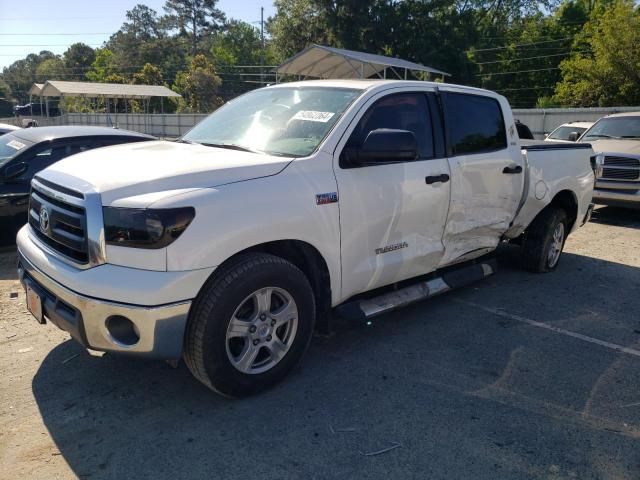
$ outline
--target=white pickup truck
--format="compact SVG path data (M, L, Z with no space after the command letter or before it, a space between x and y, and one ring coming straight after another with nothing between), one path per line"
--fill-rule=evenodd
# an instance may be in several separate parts
M523 266L535 272L552 271L558 263L567 234L584 224L590 216L594 177L589 144L520 143L507 99L492 92L454 85L405 81L332 81L284 83L254 91L224 105L177 142L160 141L111 147L78 154L41 171L32 182L29 222L18 234L18 271L25 288L28 308L41 323L49 320L88 348L170 360L184 358L193 375L213 390L232 397L255 393L276 383L300 360L316 328L325 328L332 312L364 319L487 276L495 272L495 262L489 255L503 240L521 243Z

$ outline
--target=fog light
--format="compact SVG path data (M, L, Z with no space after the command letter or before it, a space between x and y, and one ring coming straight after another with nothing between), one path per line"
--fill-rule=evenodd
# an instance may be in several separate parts
M140 337L138 329L132 321L125 317L120 315L115 315L107 318L106 323L106 327L113 340L125 346L133 346L139 341Z

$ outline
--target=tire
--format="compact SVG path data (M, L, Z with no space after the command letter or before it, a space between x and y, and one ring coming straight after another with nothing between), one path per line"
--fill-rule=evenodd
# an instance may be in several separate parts
M528 228L523 238L521 249L521 262L523 267L531 272L540 273L550 272L556 269L559 263L561 255L569 230L569 221L565 210L557 207L547 207L536 217Z
M185 338L185 362L194 376L209 388L228 397L241 397L255 394L269 388L286 376L302 357L312 338L315 320L315 301L313 292L307 277L293 264L279 257L266 254L253 253L241 255L225 266L206 283L192 306Z

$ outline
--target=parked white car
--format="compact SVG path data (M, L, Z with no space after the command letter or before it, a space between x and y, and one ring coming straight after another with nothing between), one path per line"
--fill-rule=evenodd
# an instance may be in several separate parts
M569 122L561 125L552 131L545 139L545 141L564 142L576 142L585 131L593 125L593 122L580 122L577 121L573 122Z
M581 136L580 142L590 143L597 154L595 158L597 164L596 183L594 194L594 201L599 204L631 208L640 208L640 112L628 112L605 116L599 120Z
M4 135L4 134L12 132L21 128L14 125L4 123L0 123L0 136Z
M88 348L165 359L184 358L192 373L209 388L231 397L259 392L283 378L301 358L316 327L325 328L334 308L348 317L364 319L471 282L496 272L495 260L487 256L504 240L519 239L524 267L538 273L556 269L567 235L585 223L590 216L594 174L589 160L593 153L588 144L520 143L507 99L493 92L461 86L424 82L369 80L332 80L281 84L247 93L217 110L176 143L159 141L95 150L68 158L39 173L32 182L29 224L18 233L19 273L27 293L27 305L38 321L50 320Z

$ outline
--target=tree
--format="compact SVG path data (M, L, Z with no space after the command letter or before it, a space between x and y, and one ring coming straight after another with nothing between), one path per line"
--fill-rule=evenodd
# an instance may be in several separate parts
M154 9L142 4L137 4L133 9L126 12L127 21L124 22L120 30L123 34L131 36L136 40L149 40L160 36L161 28L158 15Z
M107 79L116 75L116 69L113 60L113 52L107 48L101 48L96 50L95 59L91 65L91 69L86 73L86 77L89 81L98 82L107 82ZM126 83L124 82L114 82L117 83Z
M64 52L63 56L64 66L67 71L66 79L71 80L76 80L80 81L84 79L86 73L95 59L95 51L87 45L83 43L74 43Z
M217 31L225 19L224 13L216 7L218 0L167 0L163 8L167 13L167 19L174 28L178 29L180 34L189 36L191 40L191 54L196 55L199 41L203 31Z
M223 30L213 36L211 50L210 50L215 65L260 65L262 50L260 32L251 25L245 22L232 20L225 25Z
M66 71L64 61L59 57L54 57L43 61L37 66L35 78L36 82L43 83L49 80L66 80Z
M52 52L44 50L37 54L29 54L25 59L19 60L4 68L2 74L2 79L9 85L13 98L20 103L26 103L29 99L29 91L31 87L36 80L36 72L38 65L48 59L57 58Z
M596 8L592 13L591 18L584 28L578 41L587 47L561 63L562 81L557 84L554 99L562 105L576 107L637 105L640 101L640 13L631 0L619 0L600 13Z
M329 27L325 12L318 7L314 0L275 0L276 14L267 20L267 30L271 38L271 42L279 57L277 61L281 61L300 51L312 43L326 44L330 43L328 36Z
M12 110L11 99L12 97L10 88L8 84L4 80L0 78L0 116L8 116L12 115Z
M218 95L218 90L222 83L220 77L216 75L213 65L208 61L204 55L198 54L193 58L188 72L180 72L177 76L173 89L183 96L183 105L181 105L181 110L187 109L193 112L209 112L219 107L222 102Z

